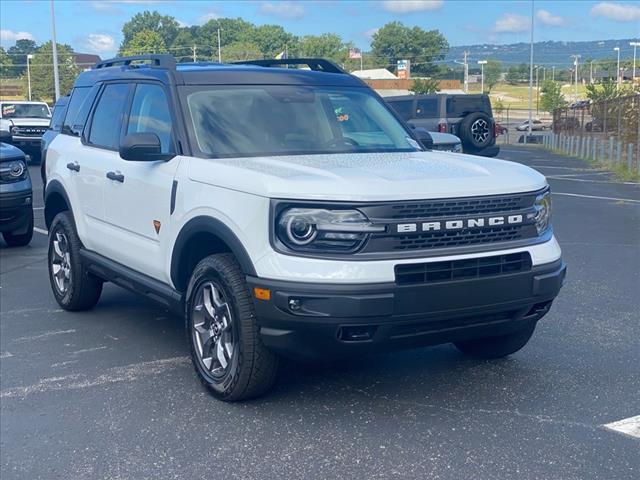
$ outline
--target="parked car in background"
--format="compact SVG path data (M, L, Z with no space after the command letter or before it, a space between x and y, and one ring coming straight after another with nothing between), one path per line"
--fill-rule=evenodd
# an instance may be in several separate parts
M53 139L61 132L63 122L66 114L69 101L69 96L67 95L59 98L54 107L51 119L48 127L41 139L41 143L40 147L41 151L40 155L41 161L41 176L43 184L43 189L46 185L46 154L48 147Z
M486 95L423 94L425 95L409 95L386 97L384 98L400 116L411 125L424 128L430 131L453 134L461 139L464 153L487 156L496 156L499 152L499 148L496 144L496 123L493 117L490 98Z
M580 130L581 126L580 122L577 118L573 117L559 117L553 121L552 127L554 132L557 133L565 131L573 131Z
M2 101L0 104L0 141L13 145L19 148L30 156L32 162L39 163L41 150L40 143L41 138L48 126L51 118L51 112L48 105L44 102L14 101Z
M551 125L543 122L540 120L533 120L531 124L531 131L543 131L551 128ZM529 127L529 122L530 121L526 120L519 125L515 127L517 131L527 131Z
M31 240L33 233L32 185L24 154L20 149L5 143L0 143L0 231L6 243L10 246L23 246L28 244Z
M508 133L508 128L500 124L496 123L495 130L496 128L496 134L498 135L502 135Z

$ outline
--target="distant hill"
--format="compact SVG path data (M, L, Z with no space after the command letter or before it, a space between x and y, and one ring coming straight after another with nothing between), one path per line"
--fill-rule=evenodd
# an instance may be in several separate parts
M573 63L569 55L578 54L582 56L579 62L583 63L588 60L617 59L617 53L612 49L619 46L621 51L621 59L632 59L633 51L629 44L637 39L623 39L621 40L610 40L567 42L551 41L534 43L534 63L548 67L567 68ZM488 44L451 47L445 60L447 64L453 64L455 60L462 60L464 51L469 51L469 63L474 66L478 60L489 59L501 61L507 67L514 64L529 63L529 43L516 43L504 45Z

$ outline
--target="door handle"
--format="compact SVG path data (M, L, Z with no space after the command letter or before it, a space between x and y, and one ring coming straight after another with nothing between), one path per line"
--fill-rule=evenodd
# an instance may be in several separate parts
M106 176L108 179L116 181L122 183L124 182L124 175L118 171L114 172L110 171L111 172L107 172Z
M78 172L80 171L80 165L76 162L70 162L72 163L68 163L66 166L68 169L73 171Z

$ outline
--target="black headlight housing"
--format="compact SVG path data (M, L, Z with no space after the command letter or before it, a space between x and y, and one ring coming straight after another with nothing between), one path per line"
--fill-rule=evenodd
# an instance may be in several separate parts
M26 164L23 160L12 160L10 161L0 162L0 180L4 183L11 183L24 180L28 177L28 170Z
M371 234L385 231L385 227L372 224L365 214L354 208L331 206L305 205L287 205L279 204L273 210L273 241L278 250L290 253L341 254L347 254L357 252L364 245Z

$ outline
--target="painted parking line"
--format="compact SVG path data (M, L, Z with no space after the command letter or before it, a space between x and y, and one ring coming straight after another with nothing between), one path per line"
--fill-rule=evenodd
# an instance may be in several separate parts
M621 420L603 425L604 428L610 430L630 436L636 438L640 439L640 415L631 417Z
M34 227L34 229L33 230L38 233L48 236L48 231L44 229L42 229L38 227Z
M574 178L568 178L562 175L547 175L546 178L556 180L563 181L584 182L588 183L607 184L635 185L640 185L640 183L632 182L619 182L603 180L584 179Z
M567 196L585 198L605 200L623 202L636 203L640 204L640 200L623 198L610 197L598 196L578 194L559 192L552 192L552 196Z

